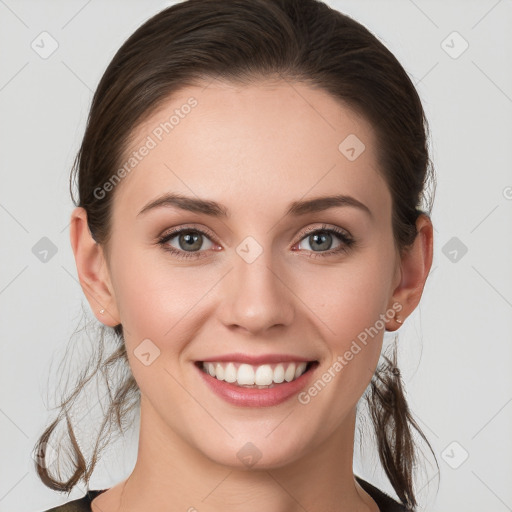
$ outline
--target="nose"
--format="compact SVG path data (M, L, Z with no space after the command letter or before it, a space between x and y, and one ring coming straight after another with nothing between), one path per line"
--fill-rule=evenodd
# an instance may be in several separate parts
M222 288L222 302L219 311L220 318L224 325L232 330L236 328L255 334L262 334L274 327L280 326L282 328L289 325L293 322L295 312L294 303L295 297L293 293L291 283L287 281L286 272L272 268L272 261L268 251L264 251L256 260L251 263L246 262L243 258L235 256L234 267L225 278Z

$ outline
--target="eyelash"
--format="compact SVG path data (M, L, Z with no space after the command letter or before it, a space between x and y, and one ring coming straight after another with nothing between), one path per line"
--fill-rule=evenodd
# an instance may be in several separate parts
M326 224L319 228L312 228L305 231L302 235L298 243L308 236L318 233L333 233L340 239L342 243L338 248L318 253L311 252L308 257L315 258L319 257L322 258L344 253L348 251L356 241L348 235L345 231L338 228L329 228ZM196 254L206 251L182 251L168 245L167 242L183 232L192 233L198 233L214 240L215 237L207 230L190 227L185 227L173 231L164 235L157 240L157 243L161 245L164 250L174 255L179 259L184 259L193 258L197 259L203 257Z

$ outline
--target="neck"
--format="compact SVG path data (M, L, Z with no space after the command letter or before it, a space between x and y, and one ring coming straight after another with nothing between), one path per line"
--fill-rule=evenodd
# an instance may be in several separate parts
M134 470L122 486L118 512L141 510L163 511L218 512L228 509L233 512L258 512L262 510L270 510L280 512L322 512L329 510L340 512L378 512L378 508L374 502L355 480L352 469L355 422L355 408L335 434L299 457L280 467L258 468L257 464L251 468L237 467L220 464L206 457L165 425L148 403L142 399L138 457Z

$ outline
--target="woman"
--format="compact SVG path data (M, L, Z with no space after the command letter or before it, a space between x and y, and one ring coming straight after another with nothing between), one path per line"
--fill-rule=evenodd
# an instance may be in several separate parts
M378 367L385 332L397 331L419 302L432 261L433 230L428 210L421 209L425 185L432 171L427 148L427 124L417 92L397 59L361 24L315 0L189 0L162 11L141 26L120 48L103 76L94 97L84 138L74 168L79 197L71 217L70 237L81 285L96 318L115 333L119 348L103 363L102 372L119 363L125 371L120 383L108 381L113 397L99 436L114 419L120 428L130 409L140 406L140 434L136 466L128 478L111 488L91 491L83 498L52 510L126 511L131 510L239 510L376 511L413 510L417 504L413 484L416 455L411 426L426 440L407 408L395 355ZM369 402L379 456L400 503L353 473L353 449L358 404L363 394ZM49 488L69 492L81 478L88 483L99 453L98 442L91 460L86 460L75 438L73 422L66 423L74 455L74 473L67 478L57 477L45 463L46 448L74 400L63 401L61 414L38 441L38 475Z

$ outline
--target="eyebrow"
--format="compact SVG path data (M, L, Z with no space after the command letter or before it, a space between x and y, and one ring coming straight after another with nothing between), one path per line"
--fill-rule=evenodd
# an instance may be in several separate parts
M167 193L146 204L137 215L138 216L156 208L167 207L176 207L183 210L203 214L217 218L226 218L230 216L229 210L222 205L214 201L195 198L174 193ZM301 200L292 202L289 206L285 216L299 216L307 214L320 212L335 207L353 207L359 209L372 217L370 209L364 204L352 196L346 195L332 195L319 197L307 200Z

